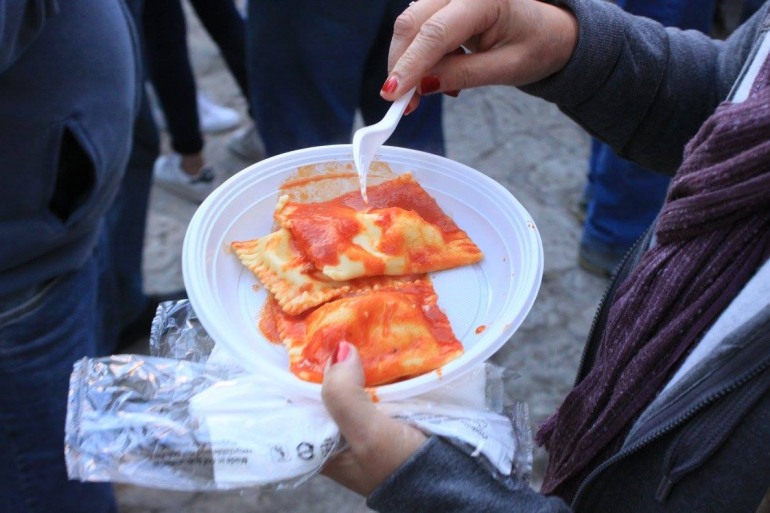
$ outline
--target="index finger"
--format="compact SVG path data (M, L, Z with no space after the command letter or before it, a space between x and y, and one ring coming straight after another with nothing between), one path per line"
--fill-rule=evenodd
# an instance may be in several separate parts
M388 60L388 71L391 71L396 62L412 42L419 32L423 24L436 12L450 3L450 0L423 0L421 1L412 1L406 9L396 18L393 29L393 33L390 45Z
M471 5L465 0L420 0L410 6L396 21L389 57L390 74L388 80L395 79L396 85L394 89L382 93L388 99L395 99L414 86L446 55L453 52L476 33L482 25L481 21L485 18L480 9Z

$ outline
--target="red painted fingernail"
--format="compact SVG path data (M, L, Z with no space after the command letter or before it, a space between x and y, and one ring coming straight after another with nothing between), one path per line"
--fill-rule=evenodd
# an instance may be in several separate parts
M398 86L398 81L396 77L392 76L385 81L382 87L381 91L385 93L394 93Z
M339 344L335 353L332 358L332 364L334 364L345 361L348 357L350 352L350 347L348 343L343 341Z
M441 85L438 77L434 76L426 76L421 80L420 85L420 90L421 94L428 94L433 93L439 90Z
M455 98L459 96L460 92L460 90L453 90L451 91L446 91L442 94Z

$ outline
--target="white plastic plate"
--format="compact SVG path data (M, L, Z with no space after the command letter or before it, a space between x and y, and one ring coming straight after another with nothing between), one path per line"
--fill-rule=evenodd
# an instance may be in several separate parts
M540 286L543 269L543 250L538 230L528 213L509 191L482 173L449 159L413 150L383 146L375 159L386 162L397 175L410 171L423 187L484 252L484 259L477 264L431 274L442 308L449 318L456 336L464 346L464 354L436 371L401 382L378 387L373 391L380 400L402 399L426 392L459 376L490 357L512 336L532 307ZM257 163L236 174L218 188L202 203L189 224L184 241L182 260L184 281L190 301L202 324L215 342L228 350L247 369L270 377L283 387L288 397L320 398L320 385L299 380L288 369L288 357L283 347L267 341L257 326L266 293L249 270L243 266L229 248L231 241L256 239L271 232L279 187L301 166L331 161L350 162L353 154L349 144L304 149L280 155Z

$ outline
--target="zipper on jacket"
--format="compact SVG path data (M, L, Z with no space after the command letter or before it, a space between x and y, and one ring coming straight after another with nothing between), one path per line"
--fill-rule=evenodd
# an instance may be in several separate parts
M738 423L768 389L770 375L758 376L770 366L770 359L756 367L745 375L743 380L736 383L736 387L745 387L744 391L736 397L726 398L727 403L715 407L693 422L693 426L682 433L668 451L664 460L664 475L654 498L660 503L664 502L674 485L712 456L736 427ZM679 454L685 454L685 460L681 462L676 461ZM706 432L702 430L702 426L707 426Z
M633 454L649 443L679 427L705 407L740 387L751 379L770 367L770 357L766 357L751 369L709 396L701 400L667 424L657 429L637 442L628 447L623 449L593 470L583 481L577 491L572 502L573 510L577 506L582 494L590 483L602 472L622 459ZM665 475L656 492L656 499L660 497L665 499L679 478Z

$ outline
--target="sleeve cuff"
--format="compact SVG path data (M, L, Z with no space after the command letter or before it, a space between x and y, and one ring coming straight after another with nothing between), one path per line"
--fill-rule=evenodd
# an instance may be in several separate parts
M623 11L609 2L599 2L583 0L561 0L554 3L560 7L570 10L577 18L579 30L577 44L572 57L565 67L556 73L540 81L519 88L523 91L561 106L568 107L581 104L593 96L610 77L622 48L621 42L622 24L617 22Z
M393 474L368 496L367 505L374 510L384 513L415 513L429 511L440 511L444 513L472 512L499 513L566 513L570 511L568 506L558 499L540 495L522 482L516 481L505 483L495 479L475 460L443 439L433 436Z

